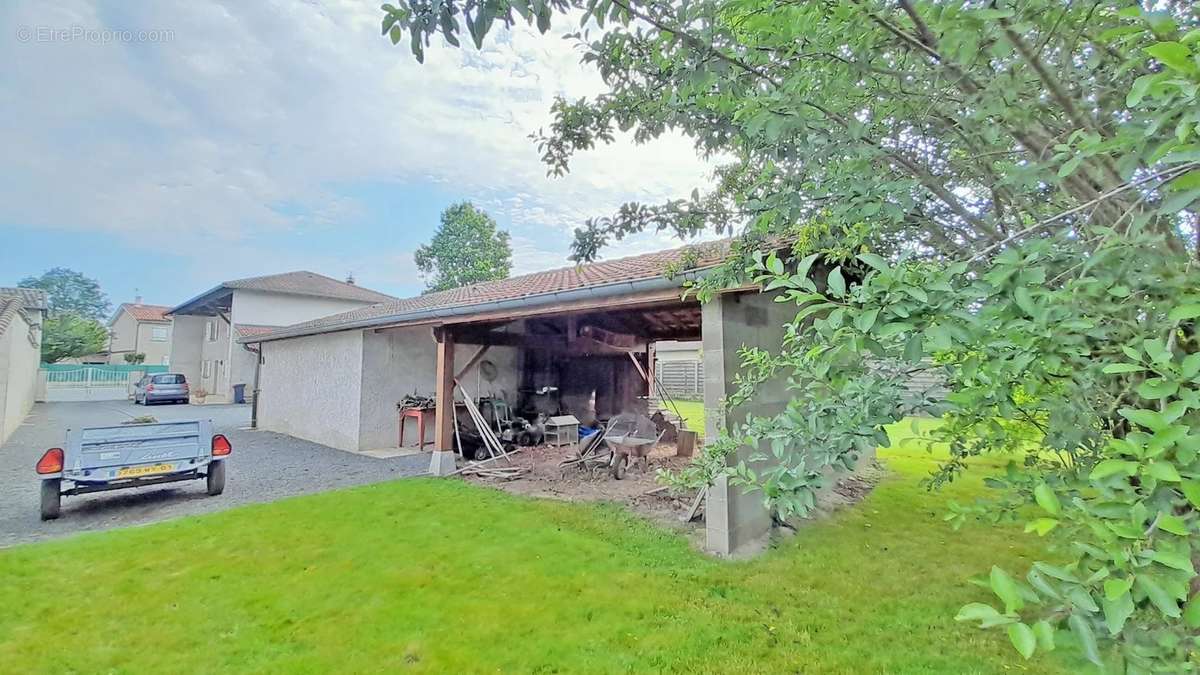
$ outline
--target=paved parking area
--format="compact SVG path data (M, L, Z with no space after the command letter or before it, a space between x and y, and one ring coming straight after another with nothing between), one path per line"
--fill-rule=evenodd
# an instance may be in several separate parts
M27 420L0 449L0 547L86 531L135 525L336 488L419 475L428 470L428 453L379 460L274 433L248 430L249 405L157 405L147 408L120 401L37 404ZM115 423L148 413L161 420L212 418L216 432L225 434L234 445L234 453L228 461L226 490L218 497L207 497L203 480L64 498L61 519L42 523L38 515L38 481L32 467L46 448L62 445L67 428Z

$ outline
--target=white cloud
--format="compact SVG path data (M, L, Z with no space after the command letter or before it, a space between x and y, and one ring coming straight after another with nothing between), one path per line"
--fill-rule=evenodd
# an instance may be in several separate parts
M218 244L235 246L250 234L287 233L306 227L336 227L359 208L333 186L359 182L431 180L451 186L510 219L519 255L516 272L560 265L572 229L628 200L656 201L683 196L706 182L709 171L683 137L669 137L639 148L626 139L577 158L567 178L548 178L528 134L549 123L552 97L594 95L605 88L598 75L578 63L579 54L571 42L523 28L491 36L482 51L434 46L423 65L379 35L380 13L373 2L331 0L323 3L135 3L95 6L80 1L55 7L33 1L0 10L4 33L0 55L9 66L0 77L0 141L8 158L0 172L0 221L107 233L148 247L197 248ZM159 43L22 42L8 38L21 26L174 30L172 40ZM351 263L332 254L316 254L306 265ZM308 219L280 214L279 203L312 212ZM376 264L408 254L397 250L359 264ZM356 266L363 284L373 275ZM642 242L671 243L651 235Z

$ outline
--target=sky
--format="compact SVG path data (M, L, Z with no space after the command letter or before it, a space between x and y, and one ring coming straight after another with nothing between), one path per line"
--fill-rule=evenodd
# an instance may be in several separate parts
M578 25L560 16L547 36L525 27L492 34L481 51L433 45L423 65L381 35L378 1L222 2L185 1L43 2L0 2L0 218L0 287L55 266L69 267L97 279L115 305L140 295L146 303L173 305L229 279L307 269L402 297L418 294L424 284L413 262L413 251L432 237L442 208L467 199L489 212L512 235L514 274L565 266L573 229L629 200L653 202L684 197L711 182L712 167L698 158L690 141L678 135L637 146L627 137L577 157L567 177L548 177L529 135L551 123L550 106L556 96L593 96L605 90L598 73L579 63L578 46L561 37ZM646 234L612 245L602 255L616 257L680 244L664 234Z

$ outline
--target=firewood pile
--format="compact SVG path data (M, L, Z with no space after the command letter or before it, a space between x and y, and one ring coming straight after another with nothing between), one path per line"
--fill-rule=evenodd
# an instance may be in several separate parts
M397 404L397 408L401 410L427 410L436 408L436 402L433 397L425 396L414 393L405 395Z

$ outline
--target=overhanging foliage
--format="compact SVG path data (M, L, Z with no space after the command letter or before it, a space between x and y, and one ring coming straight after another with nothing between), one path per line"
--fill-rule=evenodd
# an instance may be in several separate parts
M594 99L556 102L554 123L537 138L551 173L565 172L572 156L629 129L641 141L675 128L694 138L698 152L735 160L718 171L716 189L662 205L631 204L578 230L574 256L590 260L607 241L649 228L689 235L705 230L742 235L740 252L714 282L752 277L798 311L779 350L745 352L740 401L765 379L786 377L794 396L786 411L730 430L684 478L705 481L716 471L732 473L784 512L804 512L828 469L852 466L859 451L883 441L881 426L917 410L939 413L948 421L941 433L958 456L1009 452L1015 459L992 502L959 506L952 520L1028 518L1030 532L1060 541L1069 565L1035 564L1022 581L996 567L988 580L1001 606L969 605L959 617L1004 629L1021 655L1052 648L1064 632L1092 659L1132 672L1196 670L1200 610L1193 544L1200 518L1200 347L1197 343L1200 169L1200 18L1193 3L1061 2L945 3L759 0L532 2L521 0L411 1L384 8L383 32L397 42L406 35L415 54L438 33L451 42L462 25L479 45L493 23L531 22L546 32L554 12L582 19L583 59L597 66L610 90ZM905 399L896 376L915 369L936 369L950 390L944 401ZM963 466L953 459L930 482L951 481Z

